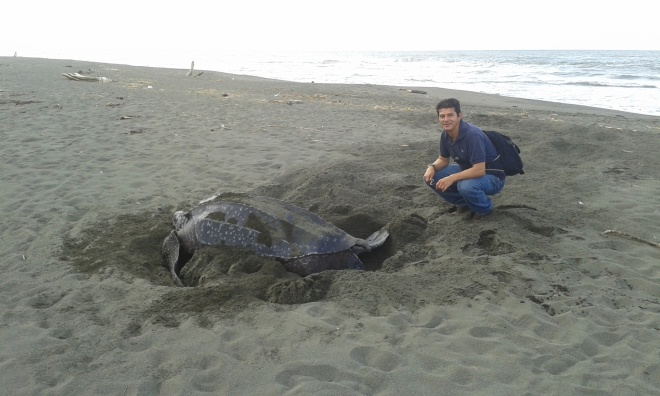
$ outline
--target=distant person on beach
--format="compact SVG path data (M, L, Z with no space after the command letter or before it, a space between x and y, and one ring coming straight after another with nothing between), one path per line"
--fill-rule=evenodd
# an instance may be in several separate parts
M441 128L439 157L427 167L423 177L426 184L430 186L439 196L454 206L450 211L460 213L471 211L476 218L489 215L493 209L492 200L487 196L496 194L502 190L505 180L505 175L502 171L487 169L486 164L495 161L498 155L495 147L481 129L464 121L459 100L452 98L443 100L436 105L436 110ZM450 163L450 157L455 161Z

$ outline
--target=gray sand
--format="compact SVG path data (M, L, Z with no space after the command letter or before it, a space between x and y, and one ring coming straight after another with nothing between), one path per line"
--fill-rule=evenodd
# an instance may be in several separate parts
M303 84L208 72L197 78L185 76L187 71L56 60L0 58L1 207L3 215L0 248L2 319L0 323L0 389L9 394L257 394L394 395L403 394L651 394L660 393L660 248L603 232L612 228L655 243L660 242L660 118L598 109L431 88L425 96L386 86ZM368 271L330 271L303 278L285 272L277 261L225 249L206 249L194 258L206 282L197 287L175 288L160 261L160 244L170 230L171 214L217 193L249 193L280 198L312 211L359 238L388 223L392 237L385 246L364 260ZM453 213L421 182L425 166L437 156L438 134L434 105L444 97L460 98L466 121L509 134L522 149L526 175L508 177L503 192L495 197L495 213L479 222ZM59 74L82 71L112 79L112 83L71 82Z

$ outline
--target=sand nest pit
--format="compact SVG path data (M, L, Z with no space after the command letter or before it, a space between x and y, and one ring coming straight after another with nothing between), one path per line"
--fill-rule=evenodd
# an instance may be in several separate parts
M294 304L320 300L326 297L338 272L349 272L352 277L363 271L327 271L304 278L286 271L276 258L263 257L242 249L227 247L207 247L196 250L180 273L188 289L205 288L204 298L194 299L201 291L177 289L172 296L189 301L180 306L182 311L196 311L192 301L204 305L223 303L230 304L232 300L258 300L276 303ZM72 262L78 271L92 275L104 274L109 267L129 282L136 278L144 279L155 285L175 287L166 268L162 265L161 248L162 242L172 229L172 214L179 209L186 210L196 205L189 203L105 219L80 232L76 238L67 238L62 248L62 259ZM387 224L390 236L384 245L360 256L367 272L391 269L403 266L391 263L390 257L401 260L401 250L410 244L420 242L427 224L421 216L403 213L393 217L389 209L379 204L380 197L364 191L343 191L352 187L335 179L335 185L327 184L324 188L332 195L322 200L317 187L289 176L276 181L272 185L250 192L254 195L264 195L286 200L313 212L355 237L364 238ZM350 204L355 194L362 195L360 207ZM311 179L322 180L328 175L310 175ZM217 298L209 299L207 294L212 288ZM331 167L330 175L337 171ZM343 198L332 196L339 193Z
M62 259L72 262L78 271L90 274L104 273L108 267L120 270L124 279L130 282L132 278L143 278L156 285L175 287L166 268L162 265L161 244L171 230L171 208L162 208L154 212L122 215L114 219L106 219L84 230L77 239L67 238L63 246ZM292 304L319 300L324 298L332 282L334 270L303 277L286 271L277 259L258 255L245 249L224 246L218 247L211 246L198 249L188 260L180 273L185 285L190 287L226 289L230 296L251 297L270 302ZM391 229L392 235L384 245L371 252L359 255L367 271L379 271L387 259L395 254L397 235L401 235L401 240L409 242L400 231L410 228L407 221L393 223ZM385 224L368 214L359 212L337 217L334 224L354 236L365 237ZM417 226L422 230L426 225L419 219Z

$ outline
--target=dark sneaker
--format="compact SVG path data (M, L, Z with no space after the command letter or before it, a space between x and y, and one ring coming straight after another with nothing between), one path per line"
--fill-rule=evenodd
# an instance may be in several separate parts
M492 212L492 211L486 214L480 214L472 212L471 215L472 220L476 220L475 221L484 219L489 216Z

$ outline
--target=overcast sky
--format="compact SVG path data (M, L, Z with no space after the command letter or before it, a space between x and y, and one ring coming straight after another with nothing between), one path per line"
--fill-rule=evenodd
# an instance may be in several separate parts
M82 59L105 48L109 51L190 50L252 50L257 51L304 50L414 50L479 49L643 49L660 50L660 30L657 13L652 7L654 0L464 0L442 1L403 0L397 1L347 0L197 0L166 1L138 0L96 1L16 0L5 2L0 8L0 56L11 56L16 51L21 56L52 57L56 54L66 58Z

